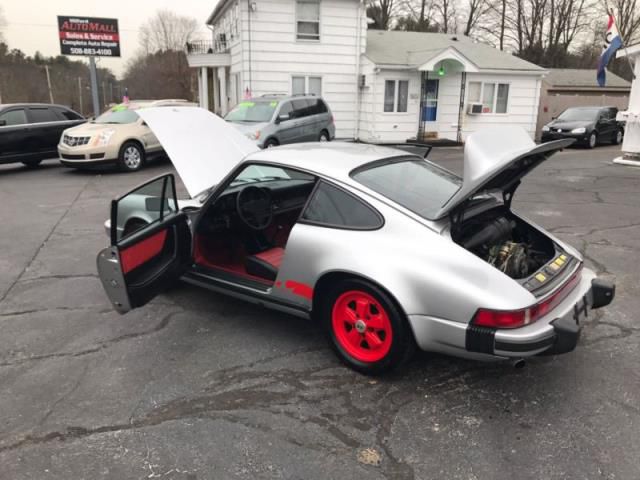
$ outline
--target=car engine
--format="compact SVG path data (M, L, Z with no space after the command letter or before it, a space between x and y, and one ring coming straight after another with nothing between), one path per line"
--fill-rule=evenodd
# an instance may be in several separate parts
M550 241L525 223L512 218L500 215L490 219L485 218L474 218L464 224L462 239L458 243L493 266L512 278L518 279L529 276L547 262L553 255L553 247Z

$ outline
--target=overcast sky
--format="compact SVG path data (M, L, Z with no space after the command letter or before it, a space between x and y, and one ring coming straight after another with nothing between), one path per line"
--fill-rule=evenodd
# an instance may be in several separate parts
M199 36L207 38L208 31L204 24L207 17L213 10L218 0L39 0L0 0L6 21L5 38L11 48L18 48L30 56L39 51L47 56L60 54L57 32L57 15L70 15L117 18L119 22L122 58L118 59L101 59L99 65L110 68L118 75L122 73L125 63L135 52L138 46L138 29L145 20L154 14L156 10L165 8L197 19L200 26Z

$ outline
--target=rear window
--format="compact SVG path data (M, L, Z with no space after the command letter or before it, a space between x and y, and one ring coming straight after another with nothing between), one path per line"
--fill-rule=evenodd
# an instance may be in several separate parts
M72 110L70 110L62 108L54 108L54 109L59 116L64 120L81 120L84 118Z
M370 166L365 166L358 169L351 174L352 178L365 186L426 219L432 219L437 212L454 194L461 186L461 179L453 174L417 157L390 160L383 163L376 162Z

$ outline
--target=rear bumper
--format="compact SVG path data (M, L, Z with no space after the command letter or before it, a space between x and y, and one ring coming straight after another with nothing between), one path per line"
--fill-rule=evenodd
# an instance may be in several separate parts
M588 311L608 305L614 299L615 289L613 283L597 279L594 273L587 269L583 269L581 281L563 301L550 313L551 317L539 321L524 327L513 329L499 329L476 326L469 324L419 315L408 316L418 345L424 350L438 352L456 356L480 360L493 360L503 358L515 358L564 353L574 350L579 341L583 320L588 315Z
M615 284L594 277L585 293L579 292L578 302L573 301L562 315L550 321L545 328L537 332L521 333L524 329L504 330L497 330L492 328L469 326L467 330L466 348L471 351L480 351L504 357L517 357L530 356L542 354L547 355L567 353L574 350L578 343L582 327L582 321L588 317L588 311L610 304L615 295Z

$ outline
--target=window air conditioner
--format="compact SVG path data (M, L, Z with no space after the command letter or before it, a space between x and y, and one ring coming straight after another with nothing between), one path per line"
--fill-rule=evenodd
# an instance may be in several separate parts
M477 115L482 113L483 108L483 104L481 103L469 103L467 106L467 114L470 115Z

